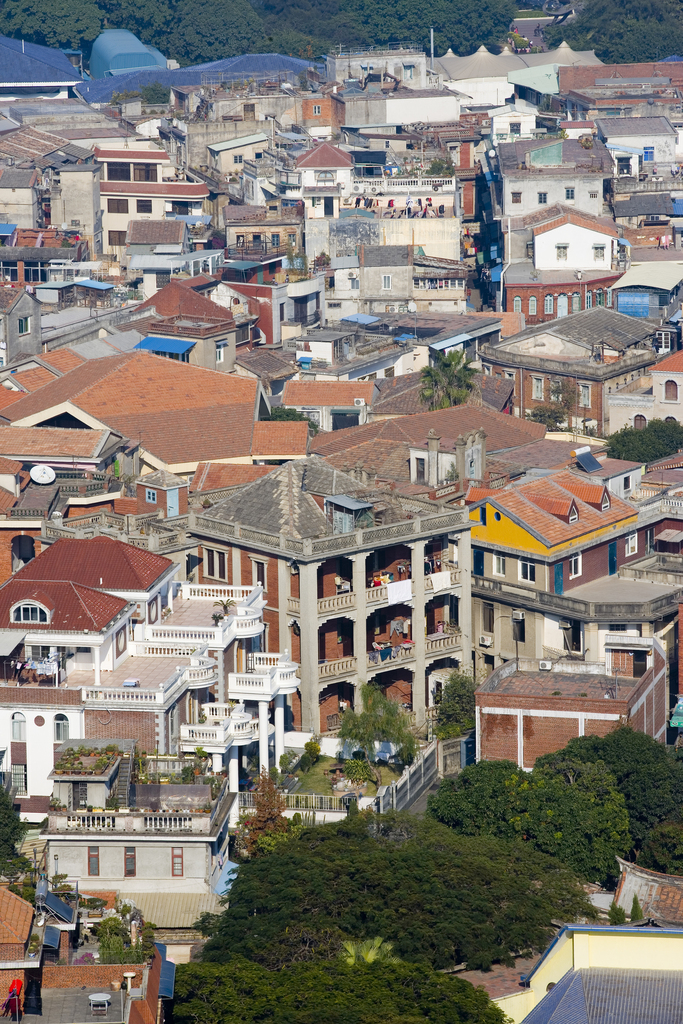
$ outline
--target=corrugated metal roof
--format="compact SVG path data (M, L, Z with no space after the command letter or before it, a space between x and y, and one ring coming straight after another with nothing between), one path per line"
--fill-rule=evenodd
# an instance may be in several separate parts
M159 928L191 929L203 912L218 913L221 909L218 896L214 894L190 893L136 893L131 899L142 913L145 920L153 923Z
M268 140L268 136L262 132L260 132L217 143L206 146L212 152L219 153L249 145L257 144Z

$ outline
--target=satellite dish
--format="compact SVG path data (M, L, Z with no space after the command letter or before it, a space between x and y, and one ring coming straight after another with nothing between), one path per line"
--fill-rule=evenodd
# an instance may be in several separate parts
M51 466L41 464L32 467L30 471L30 476L33 482L40 484L48 484L54 482L56 475L54 470Z
M413 313L417 312L417 306L415 302L411 300L408 304L407 308L409 312Z
M495 157L496 153L496 149L492 149L488 151L488 156L491 158Z

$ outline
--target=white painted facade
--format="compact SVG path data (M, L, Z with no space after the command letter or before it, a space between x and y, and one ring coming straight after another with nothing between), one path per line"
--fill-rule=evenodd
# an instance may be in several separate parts
M652 385L650 390L647 386L647 378L641 378L641 382L644 386L633 392L618 392L608 396L610 431L615 432L623 427L646 426L652 419L672 419L679 423L683 423L683 371L661 370L653 369L648 375ZM637 417L644 417L645 424L640 419L636 422Z
M534 267L539 270L611 270L613 255L616 259L617 242L610 231L602 231L599 227L590 229L568 222L534 235Z
M536 129L536 108L509 104L488 111L491 121L491 140L495 143L512 142L522 139L530 139L535 137Z

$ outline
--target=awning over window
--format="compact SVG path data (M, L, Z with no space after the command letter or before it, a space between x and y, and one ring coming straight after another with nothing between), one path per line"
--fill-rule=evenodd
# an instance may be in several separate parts
M186 341L176 338L150 336L140 341L134 348L155 352L161 352L177 354L183 354L194 348L195 342Z

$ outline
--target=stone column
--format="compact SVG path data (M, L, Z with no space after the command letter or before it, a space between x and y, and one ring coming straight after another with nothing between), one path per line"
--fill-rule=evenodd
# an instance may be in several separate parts
M228 779L229 777L229 790L232 792L237 792L239 788L239 749L236 745L232 745L229 750Z
M168 586L168 594L167 599L169 610L173 613L174 587L174 580L170 580Z
M101 650L99 646L92 647L94 658L95 686L101 686Z
M472 671L474 664L472 660L473 640L471 577L472 556L471 551L471 534L468 528L457 535L458 539L458 566L460 570L459 611L459 623L461 631L462 657L462 667L465 672ZM464 516L468 516L467 509Z
M300 563L300 635L301 657L300 671L301 685L300 691L301 695L302 730L317 733L320 729L320 719L318 707L319 682L318 677L318 623L317 600L317 571L319 562Z
M584 652L585 660L589 662L596 662L604 660L605 654L604 649L601 656L599 645L599 623L585 623L584 628Z
M367 682L368 677L366 648L367 640L366 574L366 552L361 551L353 556L353 577L352 584L356 607L354 626L354 653L357 660L357 678L354 682L355 695L354 700L354 710L359 710L359 690L361 685Z
M259 717L259 770L269 770L268 717L268 701L258 701Z
M233 546L230 550L232 558L232 566L233 586L241 586L241 550L239 547Z
M217 774L223 771L223 755L220 753L212 753L212 768L213 772Z
M425 629L426 622L425 613L424 560L425 540L416 540L410 544L412 550L411 565L411 572L413 583L413 599L412 638L415 643L415 663L412 700L416 723L419 727L424 724L426 716L425 707L426 652Z
M277 564L278 595L277 599L279 644L278 649L281 653L285 648L290 647L288 622L290 617L288 613L288 600L291 590L291 571L284 557L278 557Z
M278 694L274 700L274 715L275 737L274 753L275 755L275 765L279 770L280 758L284 753L285 744L284 741L284 711L285 699L283 694Z

